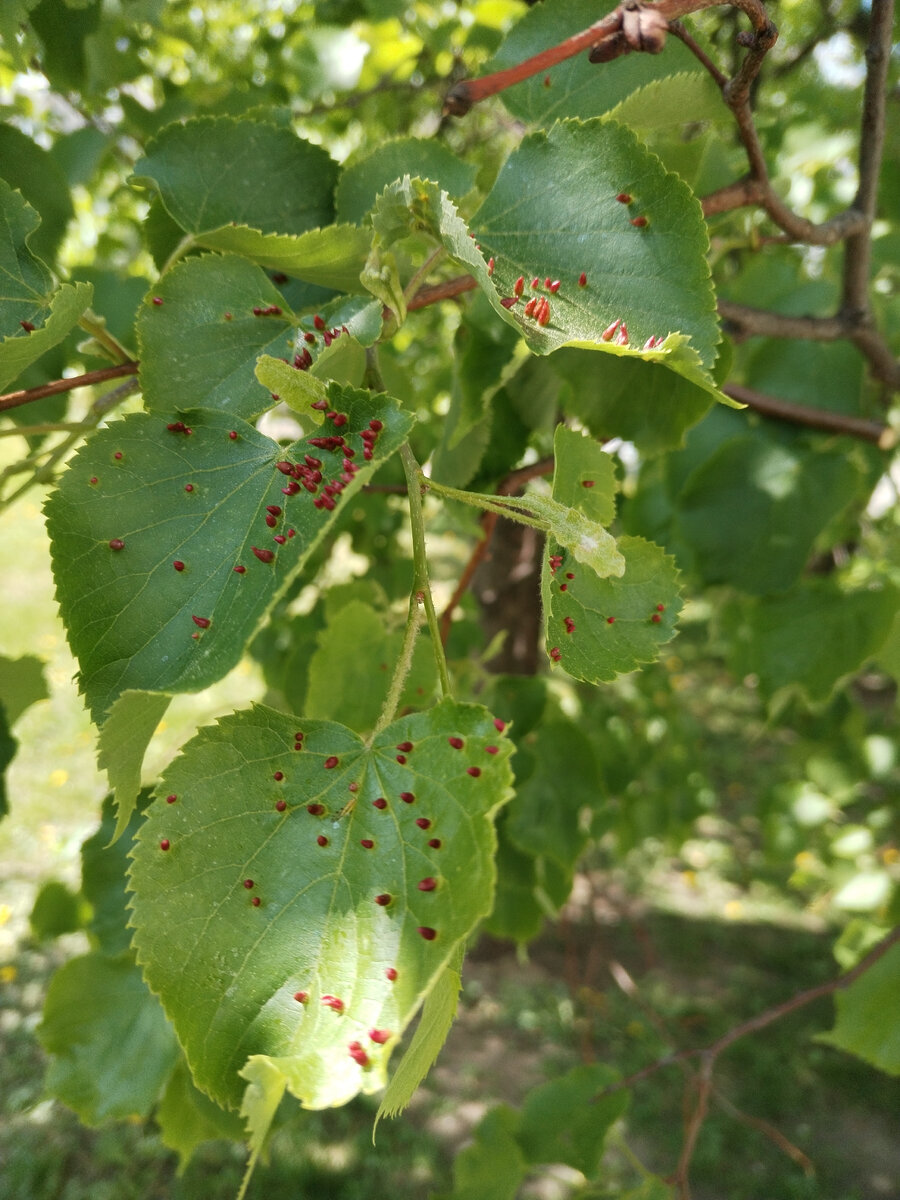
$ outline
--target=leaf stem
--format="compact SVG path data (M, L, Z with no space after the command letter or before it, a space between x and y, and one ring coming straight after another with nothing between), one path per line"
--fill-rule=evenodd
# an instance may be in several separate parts
M179 242L168 257L160 270L160 278L166 274L172 266L181 259L186 252L192 248L195 243L193 235L188 232Z
M444 246L438 246L425 260L412 276L404 290L404 297L408 308L411 300L417 292L420 284L424 281L439 261L447 254Z
M505 500L496 496L465 491L427 479L425 483L429 489L445 497L507 518L545 533L549 531L551 527L549 522L528 512L526 499Z
M410 607L422 602L424 607L441 685L442 695L446 697L451 695L450 681L429 581L425 542L424 521L422 506L422 472L409 445L405 443L399 450L407 480L413 548L414 574Z
M78 321L79 326L104 348L115 363L120 364L131 363L134 359L134 355L127 350L107 329L105 319L88 309Z

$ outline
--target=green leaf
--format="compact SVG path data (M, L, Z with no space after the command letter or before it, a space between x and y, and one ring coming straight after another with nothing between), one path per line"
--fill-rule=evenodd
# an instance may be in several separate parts
M332 196L339 169L324 149L300 139L288 128L259 120L227 117L200 117L166 126L148 145L145 155L136 164L132 183L156 190L170 216L186 231L197 238L230 225L246 225L265 234L300 234L333 221Z
M402 628L389 632L382 616L366 603L355 600L335 611L329 612L327 625L318 635L316 649L309 662L309 680L304 715L315 718L339 720L356 732L363 733L373 728L381 712L391 684L391 669L399 656L403 639ZM415 649L412 670L405 684L399 707L427 704L433 696L437 681L432 650L428 639L419 639ZM348 644L354 646L354 669L352 673L335 676L334 665Z
M525 943L532 941L540 932L546 915L536 897L537 881L537 866L535 857L522 851L511 842L506 831L508 818L498 823L497 881L494 908L483 924L483 930L493 936Z
M678 494L677 532L693 550L695 568L708 583L728 583L754 594L783 591L792 585L806 566L815 538L856 496L863 480L860 469L842 450L829 449L811 453L801 445L782 445L756 431L730 438L703 459Z
M201 690L235 666L257 626L356 491L404 440L414 420L389 397L333 386L337 411L347 416L347 423L334 431L355 454L353 482L343 484L340 449L324 450L305 439L283 448L235 417L207 411L180 414L186 421L172 422L154 414L133 414L99 432L74 458L46 507L58 596L70 643L80 664L80 684L96 721L101 722L114 700L126 690L174 693ZM302 488L294 497L282 494L289 478L275 467L278 462L304 463L306 453L323 463L315 498ZM372 419L382 422L371 461L365 460L361 433ZM328 480L341 485L332 509L314 506ZM266 525L268 505L280 509L273 528ZM273 536L287 537L282 547Z
M696 67L696 61L687 49L674 38L670 38L662 55L632 54L602 65L589 63L587 51L554 67L545 75L541 74L505 90L501 98L509 111L526 122L546 125L566 117L595 117L607 112L637 89L652 80ZM486 71L506 69L591 26L603 15L592 0L554 0L553 5L538 5L528 10L508 34Z
M808 580L784 596L747 600L724 619L731 636L731 665L738 675L756 674L762 694L768 698L781 689L800 690L813 705L825 702L840 679L860 669L868 659L875 657L888 636L900 603L900 591L889 585L867 590L846 590L832 580Z
M127 910L126 880L128 857L139 822L135 813L128 824L127 836L112 844L116 824L113 797L109 794L103 801L100 825L94 834L82 843L81 854L82 894L92 907L92 916L87 926L94 948L107 957L116 957L130 950L131 934L127 926ZM142 813L151 799L149 789L140 794L135 812Z
M433 139L402 137L380 144L344 168L335 193L337 220L359 224L375 204L378 194L391 183L408 175L434 181L451 196L461 197L471 190L475 182L475 168L459 158L445 146Z
M635 89L605 114L606 118L643 130L653 130L703 121L727 122L730 118L729 110L723 102L719 88L707 73L698 71L682 71L655 79Z
M835 993L836 1021L832 1031L818 1035L817 1040L854 1054L876 1068L894 1076L900 1075L900 1029L896 1017L900 1004L900 945L895 944L848 987Z
M547 855L570 873L587 844L590 830L582 820L582 810L598 806L600 783L596 760L590 742L576 725L565 719L551 719L543 723L538 731L524 740L515 760L516 775L519 780L515 799L507 811L504 827L509 838L520 850L533 856Z
M20 194L0 178L0 274L3 284L0 300L0 328L4 333L18 328L21 320L33 321L42 313L46 296L52 288L52 278L45 264L29 250L27 243L40 225L40 217Z
M90 305L93 289L89 283L61 284L38 315L29 319L30 324L39 326L30 332L20 329L19 333L3 339L0 343L0 389L4 388L47 351L64 340Z
M600 576L621 575L625 569L625 560L614 539L605 528L585 515L582 509L560 503L556 499L530 492L523 498L522 507L531 511L546 522L548 537L571 553L575 560Z
M52 1057L44 1084L49 1093L75 1111L84 1124L96 1125L108 1120L149 1116L178 1056L177 1042L158 1002L149 992L130 956L113 959L93 953L66 962L51 978L42 1020L36 1031L44 1050Z
M581 420L593 435L605 439L614 436L633 442L642 455L649 456L683 446L685 432L708 412L713 399L709 390L654 363L638 359L596 354L585 350L565 349L549 359L552 368L571 386L562 393L563 410Z
M170 702L170 696L133 690L124 692L115 700L99 732L98 743L98 766L106 772L114 796L118 817L112 840L117 841L125 830L133 813L141 785L141 769L146 749Z
M29 923L32 934L37 940L52 939L84 928L85 906L78 894L73 892L61 881L52 880L45 883L39 891L29 916Z
M360 275L365 265L371 244L371 231L342 223L308 231L297 235L264 234L244 225L236 225L196 236L196 241L207 248L239 254L257 264L321 286L347 292L361 292Z
M446 966L425 1000L420 1019L412 1039L392 1075L377 1111L373 1128L373 1140L379 1119L396 1117L407 1107L416 1091L429 1072L447 1039L457 1012L461 981L460 974L463 957L463 947L461 944L452 962Z
M35 656L26 655L14 660L0 654L0 698L10 725L15 723L19 716L31 705L48 697L48 693L43 662Z
M574 1068L563 1076L532 1090L528 1095L522 1110L517 1139L530 1163L565 1163L591 1178L597 1170L604 1151L604 1139L613 1123L623 1115L629 1104L629 1093L626 1089L598 1098L601 1089L618 1080L618 1074L605 1065L593 1064Z
M550 544L543 575L547 632L546 642L551 660L559 663L571 675L590 683L607 682L658 658L660 647L672 638L681 603L674 560L659 547L640 538L624 536L615 544L625 563L621 577L601 578L589 571L577 571L566 553ZM557 555L563 560L556 565L549 560Z
M519 1114L509 1106L499 1105L488 1112L475 1130L475 1142L459 1152L454 1162L454 1189L448 1200L514 1200L527 1172L527 1163L518 1138Z
M591 520L605 526L610 525L615 517L615 494L618 489L613 458L596 441L559 424L554 432L554 459L553 498L564 505L576 506Z
M251 420L273 406L272 398L254 376L255 365L260 355L293 356L296 336L293 314L283 311L284 299L260 267L234 255L202 255L178 264L159 280L139 311L137 330L141 363L140 376L147 409L168 412L198 408L213 408ZM254 309L264 311L274 307L280 311L266 316L254 315Z
M173 1021L198 1085L222 1105L238 1106L242 1089L238 1073L249 1058L249 1076L278 1074L307 1108L334 1106L383 1086L390 1049L479 919L490 910L494 883L492 815L509 798L511 744L499 734L486 709L445 700L429 711L401 718L380 733L369 748L343 725L295 718L260 707L228 717L197 735L163 777L160 792L178 794L176 804L155 803L140 834L131 873L134 940L145 974ZM334 669L353 672L352 642Z
M12 125L8 124L0 126L0 168L3 179L13 188L19 190L24 198L40 215L41 223L30 238L30 247L35 254L47 262L52 262L68 225L74 214L66 178L53 155Z
M0 818L8 814L8 803L6 781L6 770L15 756L18 746L18 742L12 735L10 727L11 723L8 718L4 705L0 701Z
M525 138L504 165L493 188L471 222L483 255L495 258L492 305L520 328L533 352L545 354L569 344L660 363L721 398L709 374L719 337L714 295L707 262L708 238L700 206L686 185L642 145L631 131L613 122L569 120ZM523 315L526 299L538 295L549 301L551 317L546 327ZM628 345L603 340L602 333L618 319L627 325ZM514 295L514 283L520 275L526 281L522 299L511 309L502 309L498 297ZM650 336L665 338L662 346L643 352L641 347ZM543 282L547 278L561 282L558 292L550 293ZM627 204L617 201L619 194L632 197ZM635 227L631 221L645 219L646 227ZM578 286L583 272L587 285ZM540 282L532 291L532 277Z
M163 1144L178 1154L179 1174L183 1172L197 1148L206 1141L224 1138L240 1141L245 1138L245 1131L239 1117L220 1108L195 1087L185 1062L181 1057L169 1077L166 1088L155 1114L155 1118Z

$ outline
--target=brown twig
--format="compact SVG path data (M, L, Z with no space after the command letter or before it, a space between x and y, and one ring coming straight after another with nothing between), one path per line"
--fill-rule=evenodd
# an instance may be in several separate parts
M870 28L866 54L866 71L860 131L859 168L858 189L850 210L858 214L863 226L846 238L844 257L842 312L847 317L861 323L871 321L868 296L871 252L871 228L874 220L885 133L885 113L888 71L891 51L894 0L873 0L870 16Z
M700 1059L700 1070L689 1082L689 1086L696 1094L686 1118L685 1135L677 1167L671 1181L678 1187L681 1200L690 1199L689 1169L698 1136L708 1112L710 1096L714 1095L713 1076L717 1058L734 1043L821 998L847 988L867 971L900 941L900 925L889 933L849 971L836 978L798 993L787 1000L735 1026L706 1048L684 1049L666 1056L624 1079L603 1089L596 1098L627 1088L669 1066L676 1065L682 1067L689 1060ZM772 1138L787 1153L806 1169L812 1167L806 1156L769 1125L755 1118L748 1118L748 1123L752 1123Z
M477 281L472 275L456 276L440 283L420 288L408 303L407 310L412 311L423 308L446 299L450 299L475 289L478 285Z
M89 386L112 379L136 374L140 365L135 361L129 361L115 366L94 370L75 377L56 380L50 383L10 393L0 396L0 412L24 405L48 396L65 393L81 387Z
M779 399L737 384L723 386L724 393L764 416L828 433L844 435L872 442L884 451L892 449L898 442L898 432L891 427L879 422L836 412L802 405Z
M706 1048L688 1048L666 1055L629 1076L608 1086L598 1093L598 1097L630 1087L661 1070L689 1059L704 1058L713 1061L724 1051L737 1041L764 1028L787 1015L821 998L848 987L885 955L900 939L900 925L888 934L848 972L824 983L797 993L785 1001L735 1026Z

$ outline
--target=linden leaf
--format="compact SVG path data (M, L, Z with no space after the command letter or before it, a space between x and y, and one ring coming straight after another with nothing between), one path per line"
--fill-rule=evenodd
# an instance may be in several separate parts
M578 571L562 548L547 546L550 557L543 573L548 652L552 661L560 663L571 675L590 683L606 682L658 658L660 647L675 635L674 623L681 608L675 561L656 545L635 537L620 537L616 545L625 567L618 578L601 578L589 571Z
M174 409L214 408L250 420L273 406L270 391L262 386L253 373L259 356L267 353L280 358L294 354L296 320L286 307L282 297L261 268L235 255L202 255L179 263L162 277L145 300L138 317L137 332L141 362L140 375L146 408L169 413Z
M80 665L80 683L95 720L101 723L112 702L126 690L168 693L203 689L235 666L261 620L335 520L348 499L404 440L414 420L391 397L330 385L337 416L326 439L311 436L284 448L239 419L207 410L180 414L185 420L169 421L155 414L135 413L101 431L77 453L46 506L57 592L70 643Z
M512 746L484 707L444 700L427 712L401 717L367 744L346 727L331 722L297 719L257 705L200 731L164 775L159 789L178 798L154 803L138 838L130 878L135 946L146 977L174 1025L198 1085L223 1106L238 1107L245 1087L240 1075L269 1094L281 1078L307 1108L333 1106L384 1085L389 1052L476 924L491 908L494 884L494 813L510 796ZM338 668L352 670L351 645Z

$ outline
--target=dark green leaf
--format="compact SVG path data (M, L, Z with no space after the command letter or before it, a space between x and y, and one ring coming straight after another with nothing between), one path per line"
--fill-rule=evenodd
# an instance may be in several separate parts
M233 224L246 225L265 234L298 234L330 223L333 218L332 195L339 169L325 150L300 139L289 129L258 120L202 117L167 126L148 145L146 155L135 165L134 183L157 190L167 211L183 230L197 237Z
M618 1074L602 1064L575 1067L565 1075L530 1091L523 1107L517 1138L528 1161L532 1163L566 1163L590 1178L595 1174L604 1150L604 1139L612 1124L622 1116L628 1106L629 1093L624 1089L596 1099L601 1090L618 1079Z
M78 894L73 892L61 881L51 880L42 886L36 898L29 917L29 923L33 936L38 940L52 939L83 928L85 915L84 910L85 906Z
M420 138L404 137L386 142L376 147L344 168L337 186L335 197L337 220L359 224L375 203L377 195L390 183L407 175L435 181L451 196L462 197L473 188L475 177L475 168L459 158L440 142Z
M878 1069L895 1076L900 1075L900 1027L896 1019L900 1003L900 945L895 944L847 988L835 993L836 1021L834 1028L816 1039L856 1055Z
M74 1110L85 1124L95 1125L111 1119L147 1116L155 1105L178 1055L177 1043L158 1001L151 995L129 955L114 959L91 953L68 962L53 974L37 1035L46 1052L52 1056L45 1083L48 1092Z
M203 255L178 264L157 282L140 309L137 328L141 362L141 382L147 408L170 413L173 409L213 408L250 420L272 406L271 394L259 384L254 373L257 360L263 354L294 358L297 323L290 311L284 312L284 300L261 268L235 255ZM254 314L254 308L264 311L275 307L279 312L263 316Z
M389 397L332 386L328 397L348 421L340 431L360 467L334 502L337 509L317 508L306 489L288 498L281 492L288 478L275 468L278 461L303 462L307 453L321 461L324 481L341 479L342 454L314 447L307 438L284 449L237 418L208 411L182 413L181 429L168 429L165 417L136 413L102 430L78 453L46 507L58 595L71 644L81 666L80 682L96 721L101 722L114 700L126 690L168 692L200 690L232 669L265 613L286 587L351 496L406 437L413 420ZM360 432L376 419L382 422L372 462L364 461ZM272 529L265 524L269 504L281 510ZM274 535L287 538L283 547L273 541Z

